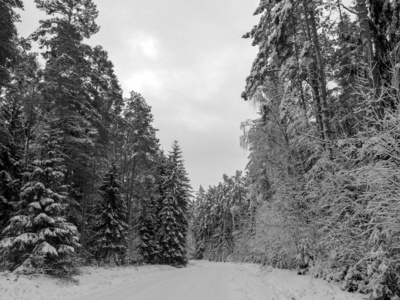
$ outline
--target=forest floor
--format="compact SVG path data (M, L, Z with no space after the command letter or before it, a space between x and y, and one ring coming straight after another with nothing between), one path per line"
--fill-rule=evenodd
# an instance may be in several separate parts
M186 268L175 268L168 266L151 266L103 268L86 267L82 269L82 274L69 281L43 276L16 276L9 273L0 273L0 300L102 300L122 300L126 299L135 300L154 300L158 299L169 300L270 300L357 300L366 299L365 295L353 294L341 291L337 285L305 275L299 276L295 272L270 268L262 268L258 265L248 264L220 263L201 261L191 261Z

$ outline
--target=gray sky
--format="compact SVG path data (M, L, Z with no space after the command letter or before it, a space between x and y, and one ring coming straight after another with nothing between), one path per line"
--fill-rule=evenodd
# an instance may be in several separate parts
M103 46L113 63L125 95L132 90L141 93L152 108L154 119L154 127L159 129L158 136L164 150L169 150L173 140L178 140L182 148L186 167L193 187L196 191L201 183L205 187L216 184L220 181L224 173L231 175L237 170L243 170L246 164L248 153L241 149L239 143L241 121L258 116L252 107L239 97L257 51L251 44L250 40L241 39L242 35L252 28L258 22L258 18L252 15L260 0L120 0L96 0L99 13L97 22L101 27L100 32L90 39L89 44ZM36 9L32 1L25 1L25 11L21 13L22 23L18 24L19 31L22 36L26 36L39 26L38 20L45 15Z

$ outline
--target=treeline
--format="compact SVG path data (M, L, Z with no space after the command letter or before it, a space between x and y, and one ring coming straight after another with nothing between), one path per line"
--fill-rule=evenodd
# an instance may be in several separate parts
M400 141L400 119L399 115L400 83L400 2L387 0L356 0L349 6L340 0L300 0L261 1L255 13L261 20L244 38L250 38L259 50L242 96L260 107L260 118L243 122L242 145L251 151L243 187L246 193L235 197L228 179L205 192L201 190L196 200L195 229L198 255L217 260L228 258L259 262L283 268L297 268L300 273L308 272L324 279L341 282L343 289L370 294L370 299L398 299L400 295Z
M186 233L188 224L187 215L190 187L179 145L175 141L169 154L164 154L157 139L150 107L139 93L133 92L125 99L107 52L100 46L93 47L83 42L99 30L96 20L98 12L92 0L59 0L55 1L35 0L37 8L48 14L28 39L19 37L14 24L18 21L17 9L24 8L21 0L0 0L0 268L22 273L43 273L61 275L72 275L81 264L115 263L119 264L135 262L175 264L187 264ZM37 43L41 50L40 54L31 51L31 43Z
M245 178L239 170L233 177L223 176L223 181L216 186L209 187L207 191L200 187L193 205L193 223L191 226L193 232L195 244L194 251L194 256L199 259L208 259L220 261L233 260L239 250L238 241L247 238L246 234L248 227L249 206L247 184L246 186Z

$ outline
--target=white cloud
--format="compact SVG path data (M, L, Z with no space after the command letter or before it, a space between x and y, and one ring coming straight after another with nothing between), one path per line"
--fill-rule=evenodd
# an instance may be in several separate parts
M134 55L134 56L138 55L142 55L153 60L157 60L159 57L159 46L160 48L159 42L156 37L152 36L148 33L137 33L126 37L128 40L128 46L130 49L130 53Z
M154 37L145 37L144 38L138 41L138 43L144 55L153 59L157 59L159 53L157 47L157 43Z

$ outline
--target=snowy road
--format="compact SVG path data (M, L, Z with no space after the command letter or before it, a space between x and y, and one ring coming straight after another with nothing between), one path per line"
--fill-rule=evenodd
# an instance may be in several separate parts
M190 266L189 267L155 274L132 282L117 286L110 287L100 291L73 299L78 300L154 300L160 299L167 300L244 300L274 300L273 294L262 282L260 278L243 269L238 268L237 265L229 263L204 263Z
M358 294L351 294L340 290L339 285L319 279L313 278L309 275L299 276L294 271L282 270L251 264L216 263L204 261L191 261L187 268L178 269L168 266L138 266L108 267L82 267L80 275L76 275L73 281L45 276L28 276L22 275L18 277L11 273L6 272L0 273L0 300L125 300L154 300L182 300L210 300L214 299L223 300L294 300L364 300L365 296Z

